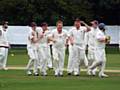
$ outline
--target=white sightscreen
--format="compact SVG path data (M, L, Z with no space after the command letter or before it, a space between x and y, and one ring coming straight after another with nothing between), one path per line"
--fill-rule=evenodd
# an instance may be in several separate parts
M27 42L27 37L29 29L29 27L27 26L9 26L9 27L7 32L8 40L10 43L11 44L26 44Z
M106 29L107 36L108 35L112 36L111 37L111 42L109 43L114 44L119 44L119 37L120 29L119 31L120 27L120 26L107 26Z
M27 26L9 26L8 31L8 39L11 45L12 44L17 44L20 45L18 44L25 45L27 42L27 36L29 31L29 27ZM111 36L111 44L119 44L120 40L120 26L108 26L107 25L106 30L107 28L106 33ZM69 26L65 26L64 29L68 30L72 27ZM50 30L55 29L55 28L56 27L53 26L49 27Z

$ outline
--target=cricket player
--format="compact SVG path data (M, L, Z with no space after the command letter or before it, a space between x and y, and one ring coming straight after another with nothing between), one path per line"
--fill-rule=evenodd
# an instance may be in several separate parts
M67 44L67 34L66 30L63 29L63 22L59 20L56 24L57 26L57 27L54 31L53 29L52 36L53 40L54 38L53 49L53 63L55 74L55 76L63 76L64 63L65 53L65 47Z
M96 44L95 48L96 46L95 53L95 57L96 59L93 63L89 68L89 69L91 72L94 68L99 67L100 69L99 73L99 77L108 77L108 75L104 74L105 67L106 63L106 58L105 49L105 45L107 42L108 44L110 40L105 34L105 24L101 23L99 25L99 29L101 29L97 31L95 38L96 40L95 39L96 43Z
M28 75L32 75L31 69L32 69L33 66L33 70L34 76L39 76L37 67L38 65L38 50L37 52L38 46L38 41L39 41L38 37L38 33L36 32L36 28L37 26L35 22L32 22L31 24L31 28L30 28L28 36L27 49L29 57L30 58L28 63L27 66L27 73Z
M72 43L74 39L73 38L73 37L70 38L72 39L68 41L69 47L68 46L69 50L68 64L67 69L68 75L72 75L72 74L74 70L74 56L73 47ZM88 61L86 56L85 54L85 58L84 63L87 68L88 66ZM69 31L70 33L73 28ZM85 43L85 45L86 45L86 44Z
M85 38L84 40L85 36L85 32L86 32L90 31L90 27L82 21L81 21L78 19L76 19L74 23L75 27L76 28L73 28L69 34L70 37L69 38L70 40L72 36L73 40L73 42L72 43L73 47L74 59L74 64L73 62L74 66L74 74L75 76L79 76L80 72L80 67L84 62L85 64ZM85 25L85 27L81 27L81 23Z
M39 43L39 49L38 50L40 58L40 67L41 75L43 76L47 76L47 69L48 61L50 58L50 54L48 42L49 42L50 32L48 29L48 27L47 22L46 24L45 22L41 24L42 30L43 31L39 33L40 38Z
M92 31L88 32L88 57L89 65L90 67L95 60L95 54L96 48L95 50L96 46L95 47L96 43L95 45L96 38L95 37L97 33L99 30L98 26L98 22L99 21L95 20L91 22L92 26L91 25L91 30ZM95 75L96 75L96 71L97 69L96 67L93 71L92 69L92 73L88 71L88 73L87 71L88 75L92 75L90 74Z
M6 21L4 21L2 27L0 29L0 69L7 70L9 70L6 68L8 53L8 48L10 47L9 43L7 39L7 34L8 22Z

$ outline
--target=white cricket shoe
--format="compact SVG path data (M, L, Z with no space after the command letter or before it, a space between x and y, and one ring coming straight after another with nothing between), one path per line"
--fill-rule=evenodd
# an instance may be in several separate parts
M54 77L57 77L59 76L59 74L56 70L54 75L56 76Z
M94 70L92 70L92 75L95 76L96 76L96 71Z
M7 70L9 69L5 67L1 68L1 69L6 71Z
M45 72L41 72L41 76L47 76L47 73Z
M34 73L34 76L39 76L39 73Z
M92 70L90 69L88 69L87 72L88 75L92 75Z
M30 76L32 75L32 72L31 71L27 71L27 75Z
M74 72L74 76L79 76L80 74L78 72Z
M59 76L63 77L63 72L61 72L63 71L59 72Z
M99 74L99 77L102 78L108 78L109 76L103 73L104 74Z

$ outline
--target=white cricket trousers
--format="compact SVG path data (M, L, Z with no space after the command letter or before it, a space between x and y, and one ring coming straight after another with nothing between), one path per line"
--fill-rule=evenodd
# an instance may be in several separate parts
M52 46L48 45L48 52L47 50L48 54L48 61L47 66L50 68L52 68L52 58L51 51L51 47Z
M38 53L37 49L34 49L30 47L27 48L29 57L30 58L28 64L27 65L27 69L29 72L32 68L33 66L33 73L38 73L37 67L38 65Z
M6 68L7 61L8 53L8 48L0 47L0 68Z
M95 57L96 59L90 67L91 70L92 68L92 70L97 67L99 66L100 69L99 74L100 75L104 74L104 72L106 64L106 58L105 49L103 48L97 48L95 52Z
M74 59L74 75L80 74L80 66L85 63L85 59L86 59L85 55L85 51L86 50L82 49L81 48L79 45L75 45L74 43L73 47Z
M39 51L39 61L40 69L41 73L45 73L46 75L47 65L49 57L49 53L48 46L46 45L40 45L39 48L38 53Z
M94 61L97 61L95 59L98 57L95 57L95 53L96 51L94 49L90 48L88 48L88 56L87 54L88 60L88 68L92 65ZM97 68L96 68L92 71L96 72Z
M74 58L73 47L74 46L70 45L69 45L68 49L69 47L69 51L68 64L67 69L68 73L72 73L74 69Z
M58 74L63 75L64 65L65 51L65 47L57 47L57 48L53 46L53 65L55 73L55 75L60 75Z

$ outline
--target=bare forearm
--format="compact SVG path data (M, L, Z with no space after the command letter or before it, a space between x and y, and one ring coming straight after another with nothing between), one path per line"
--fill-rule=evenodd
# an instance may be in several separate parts
M87 31L90 31L91 30L89 25L88 25L83 21L80 22L87 28Z

